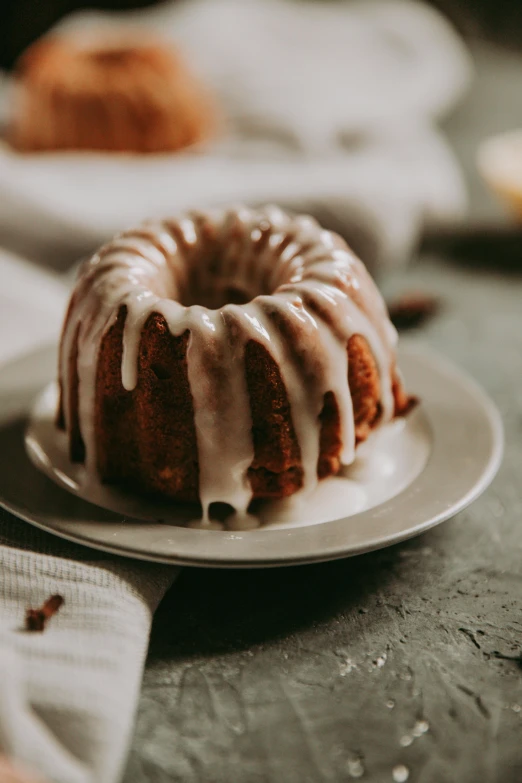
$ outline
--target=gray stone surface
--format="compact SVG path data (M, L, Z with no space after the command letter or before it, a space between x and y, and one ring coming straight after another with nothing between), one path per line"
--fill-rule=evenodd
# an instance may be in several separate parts
M419 538L378 553L328 564L263 572L222 572L185 569L156 615L132 751L124 783L216 782L261 783L367 780L376 783L405 780L420 783L520 783L522 776L522 398L522 241L518 235L486 240L467 237L440 244L401 278L386 282L389 291L418 287L441 296L443 313L414 337L444 353L472 374L487 390L501 410L506 430L506 459L492 487L464 513ZM494 77L496 54L481 52L480 79L470 99L448 125L471 178L474 215L496 220L501 213L471 173L475 142L492 130L522 122L522 103L513 87ZM507 69L522 84L522 66L519 60ZM495 105L494 123L489 111Z

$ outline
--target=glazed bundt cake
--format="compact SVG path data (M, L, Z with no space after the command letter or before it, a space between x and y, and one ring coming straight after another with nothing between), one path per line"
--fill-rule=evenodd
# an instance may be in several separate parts
M209 97L171 47L148 36L116 38L99 33L96 38L74 35L49 36L32 45L21 58L16 69L16 86L12 120L8 136L10 142L16 149L26 152L62 150L80 150L145 153L175 151L205 139L212 134L215 124L215 112Z
M342 465L353 462L355 447L377 426L407 411L410 405L395 367L396 334L379 293L364 266L341 239L307 216L290 216L274 206L256 210L242 208L211 212L192 212L179 219L151 222L115 238L83 265L71 299L61 341L59 380L61 397L58 422L68 435L71 460L83 463L102 480L182 500L200 500L206 513L212 502L226 502L242 513L252 498L281 498L314 486L319 479L336 474Z

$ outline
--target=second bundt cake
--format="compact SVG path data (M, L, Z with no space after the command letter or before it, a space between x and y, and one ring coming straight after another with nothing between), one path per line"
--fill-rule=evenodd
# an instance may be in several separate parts
M142 153L173 152L211 137L215 127L215 109L209 96L171 46L148 35L127 34L123 37L100 33L94 37L62 34L47 37L33 44L20 59L15 74L16 85L12 120L8 134L9 141L18 151L29 152L77 150Z
M254 211L242 208L211 212L192 212L178 219L152 222L116 237L83 265L71 300L61 340L59 425L67 431L71 460L82 462L104 481L184 500L200 500L206 513L211 502L226 502L242 513L252 498L279 498L314 487L318 479L336 474L342 465L353 462L356 445L367 438L372 429L407 411L410 405L395 367L396 332L389 321L383 300L366 270L340 237L321 228L310 216L290 216L274 206Z

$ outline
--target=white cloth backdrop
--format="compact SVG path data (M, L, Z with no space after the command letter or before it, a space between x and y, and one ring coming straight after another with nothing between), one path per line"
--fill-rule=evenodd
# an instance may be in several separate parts
M467 53L449 26L436 13L412 0L361 0L348 3L298 4L279 0L196 0L126 16L126 24L150 23L175 41L219 96L229 121L226 136L203 154L134 159L88 155L22 157L3 148L0 154L0 241L33 259L60 267L78 258L112 233L144 217L210 203L275 200L294 208L310 209L329 224L347 234L372 263L405 261L420 232L461 218L465 207L464 189L457 166L435 124L460 97L472 73ZM54 539L0 513L0 748L59 783L115 783L121 774L135 711L152 613L177 571L108 557ZM0 255L0 362L57 334L67 293L62 281L9 254ZM65 596L65 604L43 635L20 632L26 605L38 605L55 591ZM67 20L64 27L120 23L120 16L86 15ZM8 110L6 88L3 110Z
M194 68L218 95L227 122L222 138L201 153L132 159L94 155L18 156L4 148L0 156L0 241L27 255L59 265L86 253L117 231L145 217L213 203L278 201L286 206L313 211L333 229L342 229L368 262L407 260L420 232L460 220L465 209L465 194L458 167L435 123L454 106L469 82L472 69L467 51L449 24L432 9L413 0L360 0L312 3L289 0L191 0L125 15L86 13L68 18L60 27L74 31L103 26L149 26L176 43Z

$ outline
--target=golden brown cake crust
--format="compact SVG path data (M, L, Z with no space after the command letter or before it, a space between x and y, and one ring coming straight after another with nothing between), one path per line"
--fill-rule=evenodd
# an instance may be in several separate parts
M72 36L50 36L32 45L21 58L16 69L17 91L8 138L13 147L24 152L63 150L80 150L145 153L176 151L211 137L216 130L216 110L212 99L191 73L179 55L168 45L150 36L128 35L124 38L106 38L101 34L91 42Z
M121 307L116 323L109 329L102 342L97 371L96 420L98 470L106 482L131 482L146 491L165 494L188 500L198 498L198 465L193 405L188 382L186 355L188 332L176 338L170 334L164 318L157 314L152 315L144 326L139 355L139 380L135 389L128 393L122 386L121 374L122 340L126 311Z
M97 366L96 415L97 469L105 482L127 485L152 494L164 494L182 501L198 501L198 457L193 406L188 379L186 355L189 333L177 337L171 336L164 318L158 314L151 316L144 327L140 344L138 386L130 393L123 388L121 379L122 347L126 310L121 308L115 323L107 332L102 342ZM303 476L300 451L294 428L287 393L277 365L263 346L253 340L247 344L245 369L251 409L255 458L248 472L254 498L279 498L289 496L301 488ZM364 336L354 335L347 344L349 374L348 381L353 403L357 443L364 441L378 423L380 412L380 383L373 356ZM321 414L320 453L317 469L319 478L335 475L340 469L341 442L337 401L330 391L325 397ZM71 383L69 389L73 423L70 444L71 459L76 462L84 461L84 448L78 425L77 340L70 358ZM405 415L412 406L412 399L406 395L399 379L394 377L395 415Z

